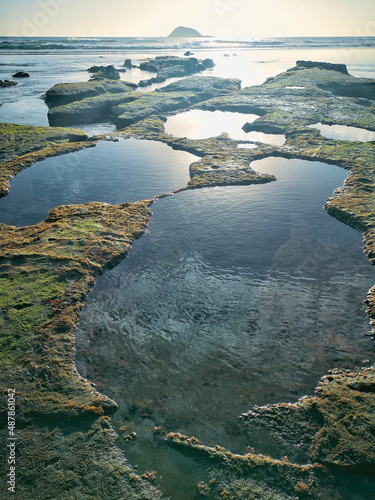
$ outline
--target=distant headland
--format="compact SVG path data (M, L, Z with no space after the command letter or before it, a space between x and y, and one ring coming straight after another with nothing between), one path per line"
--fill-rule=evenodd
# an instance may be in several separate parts
M196 30L191 28L180 26L176 28L168 35L168 39L170 37L176 37L174 38L181 37L179 38L186 37L204 37L204 35L202 35Z

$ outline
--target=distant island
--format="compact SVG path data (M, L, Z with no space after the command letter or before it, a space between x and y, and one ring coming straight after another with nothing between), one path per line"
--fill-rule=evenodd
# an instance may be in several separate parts
M176 37L174 38L181 37L179 38L186 37L202 37L205 35L201 35L197 30L191 28L180 26L176 28L168 35L168 39L170 37Z

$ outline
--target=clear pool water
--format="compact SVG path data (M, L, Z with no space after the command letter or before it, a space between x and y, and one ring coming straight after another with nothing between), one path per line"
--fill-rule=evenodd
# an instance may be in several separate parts
M155 425L194 436L209 444L217 443L241 454L250 443L257 452L281 456L277 443L269 442L261 433L249 443L237 416L254 406L282 401L295 401L301 396L312 393L320 378L329 368L359 368L365 360L374 361L373 346L366 334L370 326L363 302L374 278L372 267L363 253L361 234L327 215L322 206L335 188L343 184L346 173L337 167L317 162L269 158L251 164L255 170L276 175L277 181L266 185L216 188L186 191L155 202L147 234L135 243L127 258L118 266L99 278L83 310L77 335L77 366L81 374L96 382L99 390L115 399L120 407L113 420L121 436L135 430L139 438L128 443L120 439L126 457L141 470L157 470L159 483L175 499L194 499L195 484L205 477L198 463L155 439L152 430Z

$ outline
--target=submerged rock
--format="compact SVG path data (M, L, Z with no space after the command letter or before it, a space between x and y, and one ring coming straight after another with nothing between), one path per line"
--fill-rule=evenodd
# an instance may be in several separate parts
M5 88L17 85L19 83L17 82L16 82L8 80L0 80L0 88Z

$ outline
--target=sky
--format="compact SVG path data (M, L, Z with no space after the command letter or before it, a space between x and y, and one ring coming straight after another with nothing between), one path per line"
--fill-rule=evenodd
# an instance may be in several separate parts
M221 37L249 39L263 37L298 36L375 36L375 0L0 0L0 36L44 36L99 37L130 36L151 37L166 36L177 26L187 26L198 30L201 34Z

